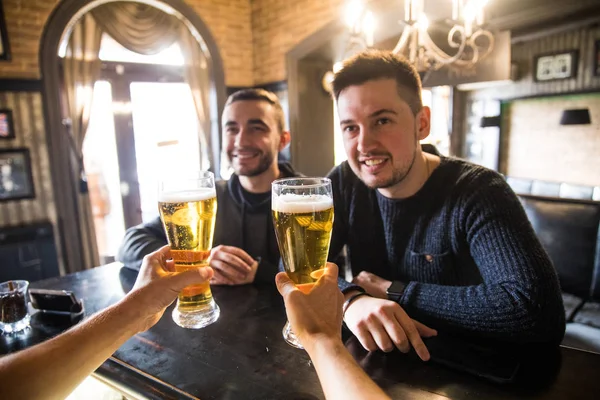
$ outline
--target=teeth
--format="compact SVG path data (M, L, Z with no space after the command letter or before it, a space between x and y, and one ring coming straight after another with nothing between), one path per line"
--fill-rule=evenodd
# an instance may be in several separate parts
M384 160L383 159L380 159L376 160L366 160L365 163L368 166L372 166L381 164Z
M240 153L236 154L236 157L242 159L251 158L255 156L257 154L255 153Z

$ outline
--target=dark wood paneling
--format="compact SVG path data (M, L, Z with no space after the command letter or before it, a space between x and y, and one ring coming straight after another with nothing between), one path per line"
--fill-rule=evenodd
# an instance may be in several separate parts
M9 201L0 203L0 231L3 227L26 224L49 220L53 224L55 231L55 237L59 238L57 222L57 215L52 182L50 172L50 166L48 150L45 135L41 93L37 92L13 92L1 91L0 96L0 108L12 109L16 139L0 141L0 149L10 149L20 147L28 148L30 152L32 173L36 197L32 199Z
M512 63L516 65L518 69L517 78L513 83L479 90L470 91L465 93L466 101L459 117L464 121L464 128L461 132L465 137L463 143L468 144L477 130L469 124L468 111L475 103L486 104L493 101L501 101L506 102L514 99L599 91L600 87L600 77L593 74L594 58L594 44L596 40L600 40L600 28L597 24L577 29L546 36L533 40L519 42L512 45ZM536 82L534 78L535 70L534 61L537 55L552 53L565 52L575 50L579 51L579 57L576 77L569 79L542 82ZM501 164L508 158L506 137L500 142ZM544 155L534 153L529 157L529 162L535 163L540 161ZM504 126L508 126L510 115L503 115ZM582 144L571 141L572 146L579 146ZM536 124L535 119L532 115L531 124ZM467 154L467 149L463 148L462 154ZM500 170L504 171L501 165Z
M512 49L512 63L517 65L518 71L518 79L511 84L469 92L469 99L487 99L491 98L501 100L526 97L536 95L589 91L600 88L600 77L593 75L594 42L600 39L600 27L594 26L545 37L531 41L513 44ZM535 69L534 60L537 55L548 53L566 52L572 50L579 50L579 60L576 78L543 82L535 82L534 77Z
M29 92L40 92L42 89L42 85L41 80L37 80L19 79L0 79L0 91L6 91Z

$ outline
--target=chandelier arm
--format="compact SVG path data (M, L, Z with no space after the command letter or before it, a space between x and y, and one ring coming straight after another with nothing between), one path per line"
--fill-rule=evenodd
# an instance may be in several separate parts
M411 35L413 30L413 28L411 25L407 25L403 30L402 34L398 42L395 47L391 52L395 54L399 54L403 53L407 46Z
M476 48L483 53L479 58L482 58L489 54L493 50L495 42L494 36L491 32L487 30L480 29L471 36L470 40L472 44L470 45L474 48ZM482 36L486 38L488 42L486 46L479 46L475 43L477 39Z
M463 62L457 62L456 65L463 67L469 67L475 64L488 55L492 51L494 43L494 39L492 35L489 31L480 29L470 37L468 41L468 46L473 50L473 56L468 60L458 60ZM483 47L477 45L476 40L481 36L485 36L488 40L487 46Z
M463 27L456 25L454 25L449 31L447 40L449 45L453 48L458 48L462 45L467 41L467 38ZM456 32L460 33L460 38L461 38L460 42L458 42L454 41L454 37Z
M466 45L466 41L463 41L459 47L456 54L454 56L450 56L436 45L425 30L423 33L423 38L425 47L431 55L434 60L441 64L448 64L453 63L460 59L464 52Z

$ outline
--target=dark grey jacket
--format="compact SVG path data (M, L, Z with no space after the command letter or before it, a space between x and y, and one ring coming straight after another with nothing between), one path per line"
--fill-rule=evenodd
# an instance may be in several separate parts
M270 197L259 204L251 204L246 198L237 175L233 175L228 181L216 181L216 189L218 205L213 246L223 245L234 246L241 248L254 258L261 260L256 275L255 282L273 284L275 275L278 271L279 260L280 256L272 222ZM128 229L116 258L132 269L139 270L143 257L168 243L159 217L151 221ZM288 163L280 163L279 168L284 177L299 176Z

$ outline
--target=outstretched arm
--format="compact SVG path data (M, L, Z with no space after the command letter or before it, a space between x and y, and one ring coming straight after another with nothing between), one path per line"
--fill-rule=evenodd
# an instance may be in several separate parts
M97 368L134 334L150 328L159 320L167 306L173 302L180 290L189 285L202 283L211 278L213 272L211 268L204 268L178 273L174 272L172 261L166 262L170 257L170 249L166 246L145 258L133 289L125 298L116 304L96 314L84 322L64 333L48 341L25 350L0 358L0 398L12 399L21 398L32 399L65 398L80 382Z
M151 221L128 229L125 234L123 241L118 251L117 260L123 262L129 268L139 270L143 259L147 255L157 250L168 243L161 220L158 216L157 218Z
M354 360L341 341L342 308L343 296L337 286L338 267L334 264L328 263L326 271L308 295L299 291L285 273L279 273L276 278L277 287L285 302L287 315L293 330L313 361L324 392L327 399L390 399L387 395L375 384Z

